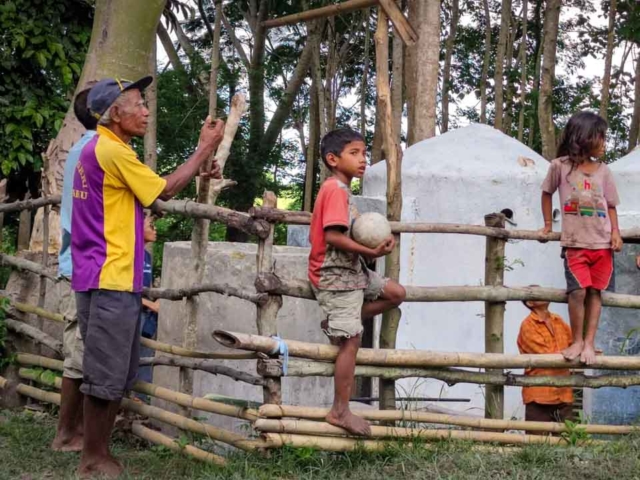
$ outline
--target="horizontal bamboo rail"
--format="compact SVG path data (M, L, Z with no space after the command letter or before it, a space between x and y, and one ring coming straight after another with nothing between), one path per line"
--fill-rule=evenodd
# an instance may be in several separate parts
M521 430L533 432L561 433L570 431L564 423L522 421L516 420L487 419L483 418L458 415L451 415L411 410L393 410L353 409L353 413L369 421L401 421L415 423L424 423L448 425L489 430ZM259 417L278 418L287 417L311 420L324 420L329 412L328 408L268 404L259 407ZM578 427L581 431L590 434L624 435L638 432L640 427L630 426L586 424Z
M34 210L49 205L58 205L61 201L61 195L54 195L53 196L41 197L39 198L13 202L9 203L0 203L0 213L5 213L16 212L24 210Z
M158 357L148 357L140 359L139 366L171 366L203 371L215 375L220 375L225 376L234 380L258 386L264 386L265 380L258 376L220 364L214 361L205 359L178 358L172 357L160 356Z
M536 435L493 432L486 432L446 429L435 429L392 427L371 425L371 435L363 438L425 439L434 440L449 440L449 439L486 442L517 445L530 444L566 445L564 438ZM254 424L254 428L261 432L325 436L338 437L351 435L347 430L323 422L299 420L275 420L259 419Z
M157 431L148 428L137 422L132 423L132 433L142 439L154 444L163 446L169 449L194 458L201 461L223 466L227 464L226 459L220 456L200 449L191 445L182 445L178 444L177 440L163 434Z
M338 15L365 8L378 5L378 0L348 0L341 3L322 7L316 9L303 11L303 12L264 21L262 24L265 28L271 28L294 24L311 20L331 16Z
M249 409L207 399L200 397L195 397L147 382L138 381L134 384L133 391L143 394L148 395L182 406L192 408L210 413L252 421L258 418L257 410ZM62 362L35 355L25 354L18 354L17 359L18 363L22 365L37 366L58 371L62 371L63 367ZM57 386L54 384L48 383L46 378L42 377L42 373L28 369L20 368L19 375L23 378L44 383L50 386Z
M39 307L30 304L19 302L13 300L8 297L0 297L1 298L8 298L10 302L10 306L14 308L17 311L22 313L33 314L40 317L53 321L65 323L66 319L62 314L54 313Z
M392 233L426 233L449 234L460 234L484 236L512 240L560 241L560 232L555 232L548 234L543 234L536 230L517 230L489 227L481 225L472 225L445 223L401 222L390 222ZM255 206L250 209L249 215L257 219L262 219L271 222L298 225L309 225L311 220L311 212L291 211L273 208ZM621 230L622 239L627 243L640 243L640 228Z
M266 238L269 232L270 226L266 221L252 218L248 214L217 206L204 204L189 200L178 200L166 201L156 200L152 206L153 211L175 214L193 218L205 218L213 221L217 221L251 234L255 235L260 238Z
M196 351L146 338L141 336L141 345L158 351L189 358L218 359L234 360L251 359L257 358L257 354L253 353L233 352L202 352Z
M431 378L445 382L450 386L460 383L467 383L527 387L540 386L586 388L596 388L611 387L626 388L640 384L640 375L601 375L593 376L581 374L535 376L516 374L509 372L502 373L496 372L478 372L456 369L437 369L401 367L387 367L363 365L357 365L354 376L378 378L388 380L395 380L405 378ZM335 368L333 363L305 360L289 359L287 373L287 377L310 377L314 376L327 377L333 377ZM284 377L281 360L275 359L269 359L261 363L258 368L258 373L265 377Z
M123 398L121 403L121 407L137 414L158 420L181 429L204 435L210 438L246 451L252 451L262 447L265 442L250 440L243 436L208 424L202 423L162 409L158 407L148 405ZM26 390L21 383L17 388L17 392L45 402L60 404L60 394L46 395L54 392L46 392L29 386ZM60 389L62 382L61 377L56 377L53 383L43 376L21 369L18 374L23 378L39 382Z
M28 271L44 277L54 282L58 282L62 278L57 277L52 270L44 268L41 264L22 258L1 253L0 254L0 266L7 266L16 268L23 271Z
M408 350L376 349L360 348L357 355L357 363L361 365L369 365L407 367L454 367L487 368L585 368L578 360L567 361L560 354L518 355L483 353L467 353ZM219 330L212 333L213 338L226 347L261 352L267 354L276 351L279 346L278 340L269 337ZM323 361L334 361L338 352L338 347L329 345L286 340L290 356ZM640 356L598 356L594 364L589 367L594 369L631 370L640 370Z
M567 303L566 291L561 289L527 286L523 287L465 286L438 286L434 287L418 286L405 286L406 292L405 302L469 302L473 301L484 302L529 301L548 301L558 303ZM261 292L314 300L315 298L308 280L299 278L281 278L271 274L264 274L259 276L256 282L256 288ZM608 292L602 292L602 305L621 308L640 308L640 295L619 294Z
M217 284L209 283L188 288L171 289L165 288L146 288L143 292L145 296L151 299L165 299L175 301L193 297L203 293L216 293L224 295L236 297L262 306L267 301L267 295L259 293L258 294L246 292L247 291L224 284Z
M62 342L34 327L26 323L6 318L5 323L8 329L12 331L28 337L52 350L55 354L61 357L63 356L63 347Z

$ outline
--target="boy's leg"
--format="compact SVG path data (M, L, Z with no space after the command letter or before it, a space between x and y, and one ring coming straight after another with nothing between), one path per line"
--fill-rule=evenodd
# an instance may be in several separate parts
M580 358L586 365L590 365L594 363L596 359L595 346L595 338L601 312L601 292L593 288L588 288L586 295L586 330L584 338L584 346Z
M354 434L366 436L370 435L371 430L367 421L353 414L349 408L349 401L355 381L354 372L355 374L356 358L360 343L360 336L355 336L350 338L345 338L341 340L340 349L335 363L334 384L335 392L333 405L331 410L326 417L327 422L333 425L341 427Z
M370 301L365 301L362 308L362 318L370 318L397 307L406 299L406 291L403 286L392 280L383 278L373 272L369 272L371 281L369 288L365 292L365 299L370 298L375 298ZM371 277L372 273L377 276Z

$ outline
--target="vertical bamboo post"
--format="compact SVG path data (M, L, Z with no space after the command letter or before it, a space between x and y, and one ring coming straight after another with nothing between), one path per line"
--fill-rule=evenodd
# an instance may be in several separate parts
M504 353L504 324L505 302L485 302L485 353ZM504 286L505 239L487 237L486 242L485 269L485 286ZM485 418L504 418L504 386L485 385ZM505 215L494 213L485 216L485 225L490 227L505 228ZM502 374L503 370L487 370L487 372L498 372Z
M267 302L263 305L257 307L257 329L259 334L265 336L270 336L277 335L277 316L279 311L282 306L282 295L268 295ZM259 241L257 255L257 275L273 272L273 246L275 229L275 225L271 223L268 237ZM266 383L263 388L264 398L264 403L277 404L282 404L281 382L280 378L265 378ZM277 208L277 197L273 192L265 191L263 198L263 207ZM260 365L257 371L261 371ZM259 364L263 360L258 360Z
M394 131L388 62L389 56L389 41L387 16L382 8L378 9L378 23L375 35L377 86L378 99L377 114L380 120L383 144L387 165L387 218L392 221L400 221L402 208L401 171L402 152L396 140L397 136ZM396 308L384 313L380 336L380 348L395 348L397 333L402 312ZM400 273L400 235L396 234L396 247L387 257L385 263L385 276L398 282ZM395 409L395 381L380 380L380 409Z

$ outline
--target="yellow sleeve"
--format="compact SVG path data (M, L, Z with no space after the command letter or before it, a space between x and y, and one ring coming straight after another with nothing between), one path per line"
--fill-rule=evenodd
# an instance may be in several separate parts
M101 163L104 170L118 179L132 191L136 197L144 207L148 207L157 199L164 189L166 185L166 180L162 178L139 160L133 151L127 148L121 147L116 155L108 155Z

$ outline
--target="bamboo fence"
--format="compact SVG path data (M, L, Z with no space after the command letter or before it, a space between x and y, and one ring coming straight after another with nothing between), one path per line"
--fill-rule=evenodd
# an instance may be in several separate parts
M448 439L517 445L532 444L565 445L568 444L563 438L537 435L445 429L408 428L371 425L371 435L365 438L449 440ZM347 430L323 422L300 420L277 420L259 419L254 424L255 429L264 433L273 433L327 437L342 437L351 435Z
M413 424L418 423L438 424L486 430L522 430L531 432L560 433L569 432L570 428L564 423L540 422L482 418L459 415L450 415L412 410L380 410L372 409L354 409L353 413L369 421L400 421ZM329 412L328 408L298 406L291 405L262 405L258 411L260 418L281 418L285 417L312 420L324 420ZM585 424L578 427L581 431L590 434L624 435L638 432L640 427L633 426Z
M584 367L578 360L568 361L559 354L515 355L488 353L477 353L439 352L411 350L372 349L360 348L356 358L357 364L396 367L460 367L483 368L565 368ZM219 330L213 332L213 338L226 347L259 352L267 354L276 350L279 341L270 337ZM323 361L334 361L339 349L335 346L287 340L289 355L309 359ZM640 356L598 356L590 368L616 370L640 370Z

